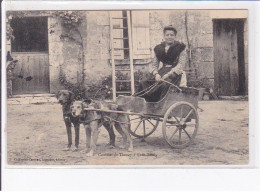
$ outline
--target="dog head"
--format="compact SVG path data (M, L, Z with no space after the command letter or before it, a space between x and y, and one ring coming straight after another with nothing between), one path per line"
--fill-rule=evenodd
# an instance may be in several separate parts
M63 105L67 104L72 102L74 98L74 94L70 91L66 90L60 90L57 94L56 96L58 100L59 103Z
M82 101L74 101L71 106L70 109L71 109L71 113L73 117L76 117L84 115L84 113L87 111L84 111L84 108L88 108L88 105L91 104L92 100L90 99L85 99Z
M84 106L82 101L74 101L71 106L71 113L73 117L77 117L82 115L84 111Z

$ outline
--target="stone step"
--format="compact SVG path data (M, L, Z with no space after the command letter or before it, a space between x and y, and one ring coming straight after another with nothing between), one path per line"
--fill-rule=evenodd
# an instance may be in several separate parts
M55 94L22 94L20 95L14 95L10 98L17 98L32 97L55 97Z
M226 100L241 101L248 101L248 95L244 95L246 96L219 96L219 99L222 100Z
M54 94L34 94L30 95L26 94L27 95L15 95L10 98L7 99L7 104L9 105L13 105L30 104L35 104L52 103L58 103L58 102Z

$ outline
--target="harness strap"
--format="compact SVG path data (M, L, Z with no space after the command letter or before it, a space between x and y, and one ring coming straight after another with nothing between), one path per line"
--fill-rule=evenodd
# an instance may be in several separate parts
M69 113L67 113L63 115L65 120L70 121L70 118L71 114Z
M123 124L126 124L130 125L130 123L128 122L123 122L119 121L107 116L104 116L104 118L108 118L110 121L111 122L112 121Z
M140 97L145 95L155 88L159 83L160 82L156 82L156 83L141 91L133 95L135 96L139 96Z
M180 91L182 92L182 89L177 86L176 85L172 83L162 79L161 81L166 83L170 85L175 87L176 88ZM180 80L180 79L179 77L177 81L176 79L176 82Z
M80 119L81 122L85 124L88 124L92 122L93 121L97 121L102 119L96 119L90 120L84 121L86 120L83 121Z
M87 120L87 122L84 118L86 117L86 113L84 110L83 115L83 116L79 118L80 122L83 123L88 124L92 122L93 121L97 121L102 119L102 117L97 119ZM84 107L81 108L84 109Z

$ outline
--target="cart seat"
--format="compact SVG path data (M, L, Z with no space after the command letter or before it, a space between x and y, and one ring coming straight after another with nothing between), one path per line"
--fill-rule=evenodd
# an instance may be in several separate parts
M118 105L118 110L126 111L130 112L134 112L138 113L162 115L172 103L182 101L191 102L196 108L198 101L199 90L189 87L180 87L181 91L178 89L172 86L169 87L171 88L168 88L167 92L159 101L155 102L148 102L145 98L137 96L118 96L116 100L116 104Z
M170 87L170 85L163 83L161 83L157 85L152 88L139 93L137 96L138 96L145 99L146 102L158 102L165 97L166 93L167 94Z

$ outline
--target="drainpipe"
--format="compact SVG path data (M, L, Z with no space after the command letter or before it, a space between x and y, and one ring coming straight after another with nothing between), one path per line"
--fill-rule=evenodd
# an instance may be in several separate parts
M191 47L188 34L188 20L187 22L188 18L188 11L185 11L185 25L186 37L189 54L188 52L188 65L190 69L191 67Z

